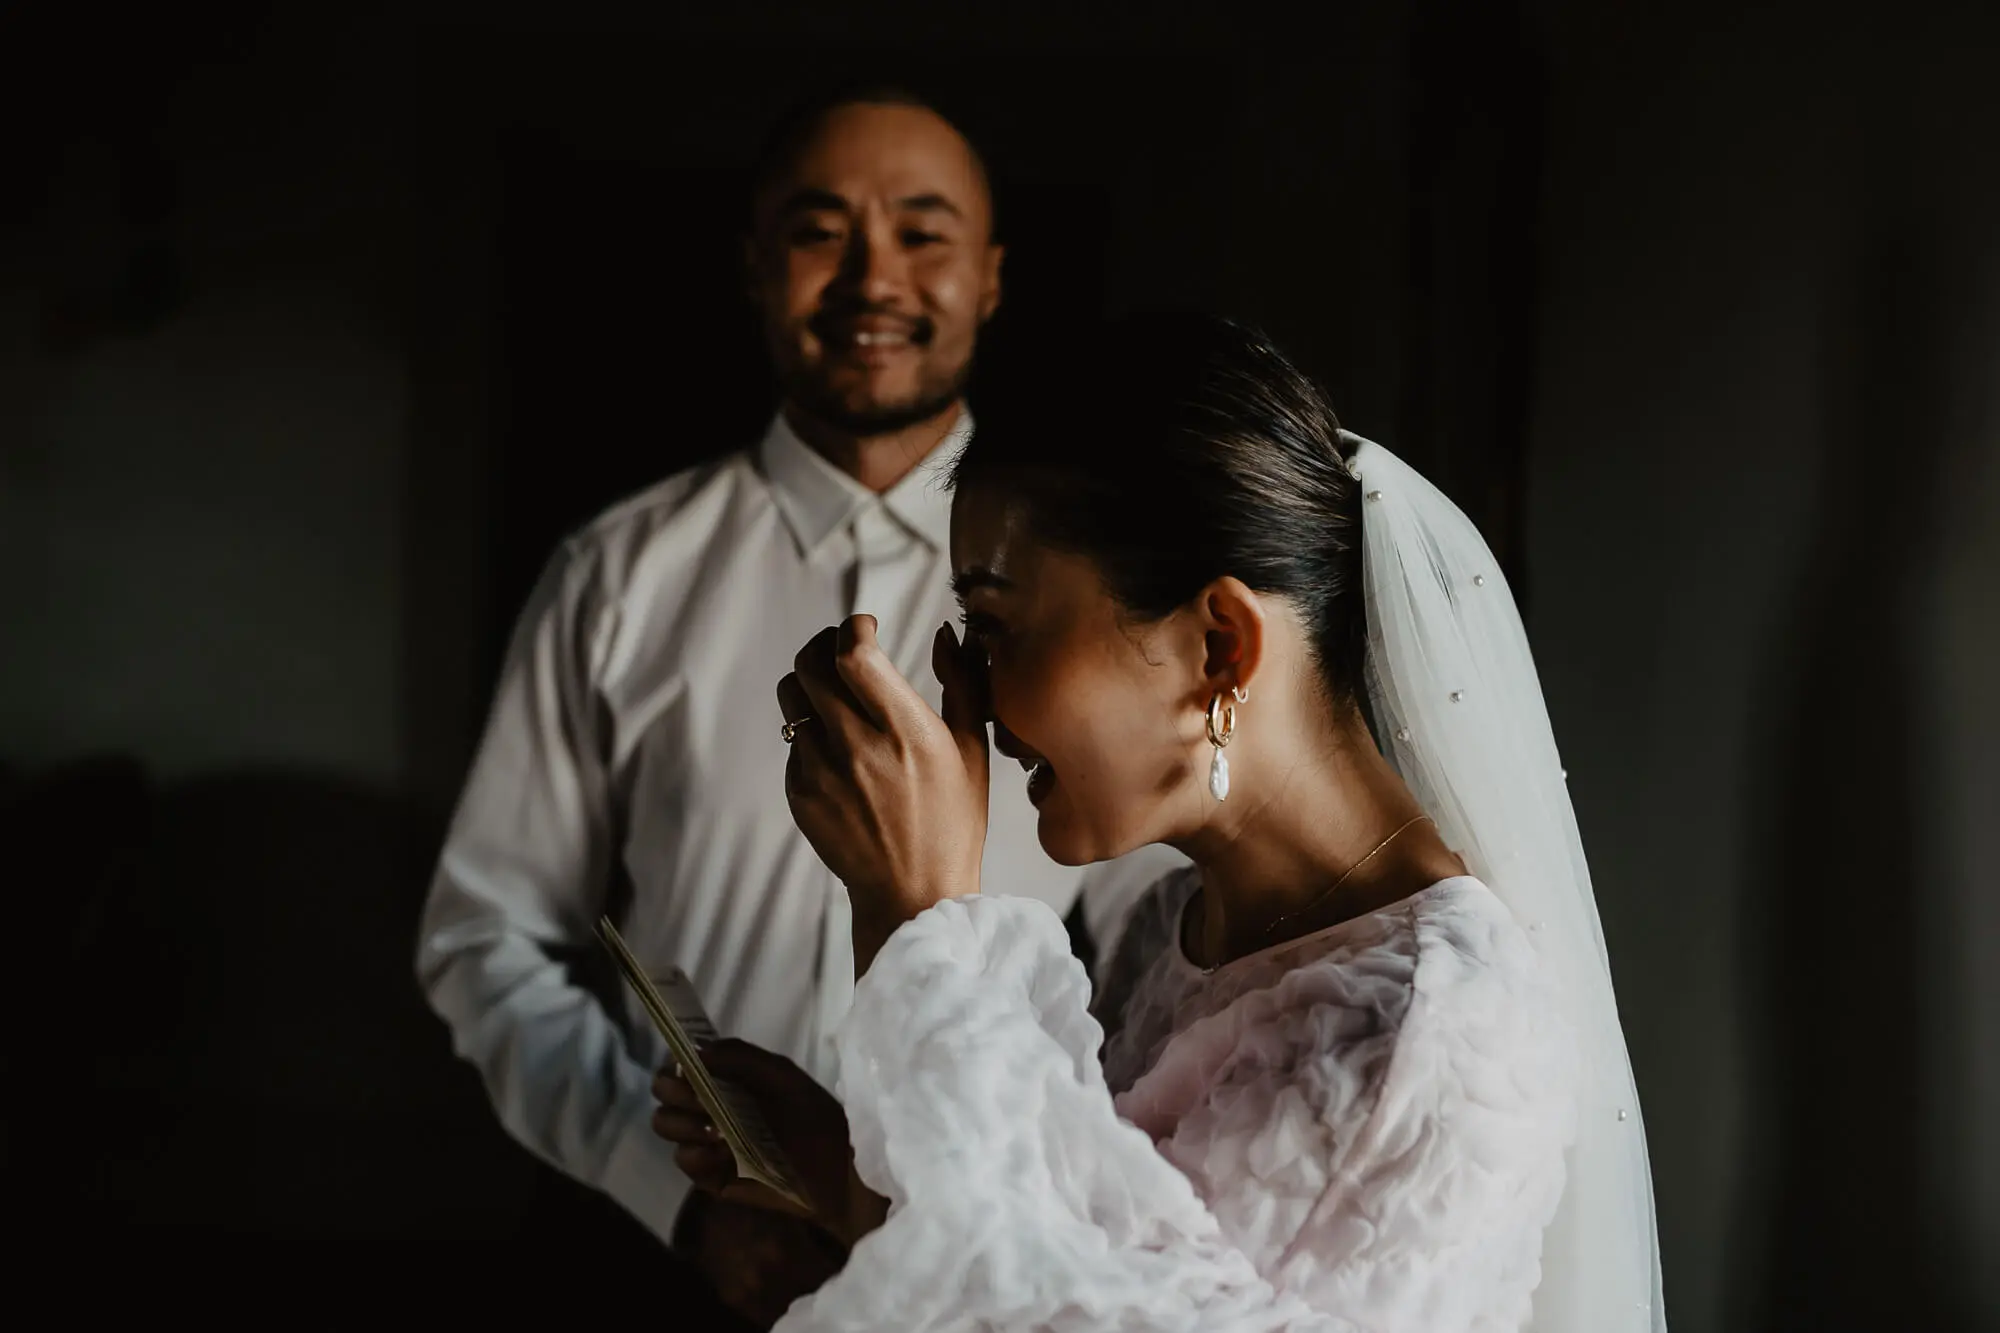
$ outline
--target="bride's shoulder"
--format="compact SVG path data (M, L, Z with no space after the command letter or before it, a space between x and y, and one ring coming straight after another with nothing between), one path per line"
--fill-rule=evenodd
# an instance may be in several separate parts
M1557 1059L1568 1041L1566 1010L1528 932L1490 888L1474 877L1442 880L1419 893L1317 937L1309 937L1270 958L1265 977L1244 976L1244 991L1267 986L1280 1010L1331 1005L1347 1011L1366 1010L1375 1016L1372 1030L1401 1044L1442 1043L1453 1060L1513 1059L1531 1049Z
M1411 1012L1419 1015L1404 1040L1439 1044L1455 1063L1470 1065L1508 1064L1518 1070L1535 1069L1542 1093L1559 1097L1571 1082L1575 1035L1567 1005L1531 934L1534 923L1522 924L1490 887L1468 876L1436 885L1413 914L1414 964L1409 985L1423 1003Z
M1530 933L1497 895L1482 881L1468 875L1441 881L1411 900L1409 919L1415 947L1420 956L1428 955L1435 966L1450 968L1454 962L1466 968L1469 976L1522 976L1539 981L1547 976L1539 965Z

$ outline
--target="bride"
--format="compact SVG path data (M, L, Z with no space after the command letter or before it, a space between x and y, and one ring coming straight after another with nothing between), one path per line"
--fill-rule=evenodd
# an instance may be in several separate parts
M837 1100L779 1057L730 1041L709 1051L715 1073L758 1097L816 1219L847 1252L843 1270L780 1322L790 1329L1304 1329L1664 1331L1649 1163L1589 877L1525 635L1500 570L1465 515L1385 448L1342 431L1314 386L1262 337L1229 321L1178 315L1125 321L1026 399L989 409L955 469L952 554L966 637L941 629L934 650L943 717L895 671L862 615L808 643L778 691L792 749L786 791L798 824L852 896L858 984L839 1042ZM1024 766L1045 850L1066 865L1103 860L1156 841L1182 849L1195 866L1157 885L1132 915L1095 995L1050 909L978 881L991 744ZM701 1188L785 1208L778 1194L744 1181L680 1077L663 1070L655 1125Z

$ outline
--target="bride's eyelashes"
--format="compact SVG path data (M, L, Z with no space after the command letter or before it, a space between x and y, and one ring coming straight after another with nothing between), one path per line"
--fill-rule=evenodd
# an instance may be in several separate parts
M959 619L965 633L963 637L967 647L973 648L982 653L988 651L992 643L1000 637L1003 629L997 619L986 613L966 610L961 612Z

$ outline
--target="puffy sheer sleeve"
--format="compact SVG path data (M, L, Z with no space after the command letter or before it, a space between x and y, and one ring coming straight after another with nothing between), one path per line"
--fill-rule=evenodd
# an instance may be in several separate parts
M1518 1079L1481 1060L1473 1070L1449 1070L1457 1043L1409 1046L1324 992L1269 990L1261 1016L1238 1005L1207 1021L1239 1024L1221 1044L1174 1042L1210 1068L1181 1070L1196 1102L1161 1140L1118 1115L1097 1060L1101 1031L1086 1009L1090 986L1054 913L1029 900L977 898L939 904L897 931L861 982L841 1038L840 1086L862 1179L891 1202L887 1223L858 1244L842 1274L791 1310L781 1329L1342 1330L1514 1328L1525 1307L1540 1230L1561 1191L1560 1126L1521 1127L1542 1112ZM1218 1187L1227 1209L1257 1208L1288 1234L1277 1252L1258 1253L1235 1216L1226 1227L1206 1199ZM1507 1260L1500 1234L1527 1230L1533 1246ZM1511 1268L1513 1293L1494 1289L1493 1279ZM1477 1292L1461 1289L1475 1259Z
M942 902L896 932L861 981L840 1036L840 1087L862 1180L891 1201L888 1221L856 1246L842 1274L788 1312L782 1330L1073 1329L1346 1329L1269 1288L1245 1257L1228 1246L1186 1178L1160 1157L1145 1134L1117 1117L1097 1060L1100 1030L1087 1011L1088 980L1053 912L1038 902L1003 897Z

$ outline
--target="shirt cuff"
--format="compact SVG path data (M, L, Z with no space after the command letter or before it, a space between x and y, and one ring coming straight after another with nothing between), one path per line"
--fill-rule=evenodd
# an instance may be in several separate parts
M631 1099L623 1109L627 1118L607 1160L600 1188L666 1245L672 1245L677 1217L692 1187L689 1178L674 1164L674 1146L653 1132L651 1121L655 1105L649 1089L643 1096Z

